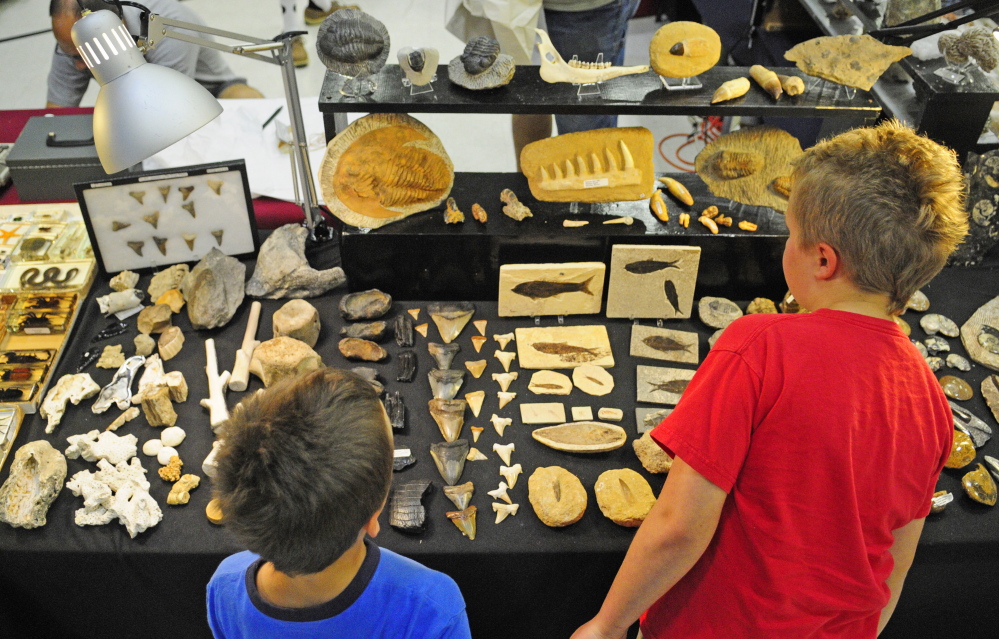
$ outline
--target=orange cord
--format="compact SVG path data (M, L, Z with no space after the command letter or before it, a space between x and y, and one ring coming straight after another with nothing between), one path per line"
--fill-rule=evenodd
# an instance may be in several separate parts
M710 143L720 136L722 128L722 118L712 116L705 118L701 118L690 134L673 134L665 137L658 143L658 150L663 160L676 169L683 172L694 172L694 163L681 157L681 151L690 145L696 142ZM678 137L685 137L686 141L677 147L673 153L675 159L679 164L673 162L663 150L663 144L669 140Z

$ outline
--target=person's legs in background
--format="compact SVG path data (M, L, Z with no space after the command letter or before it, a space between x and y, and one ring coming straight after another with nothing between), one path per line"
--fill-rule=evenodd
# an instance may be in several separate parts
M320 24L327 16L340 9L345 8L359 9L359 5L343 5L331 0L307 0L308 5L305 9L304 14L305 24L312 26Z
M300 2L304 2L307 0L280 0L283 24L283 32L300 31L304 31L304 24L297 8ZM297 36L292 43L292 55L295 67L304 67L308 65L309 59L303 36Z

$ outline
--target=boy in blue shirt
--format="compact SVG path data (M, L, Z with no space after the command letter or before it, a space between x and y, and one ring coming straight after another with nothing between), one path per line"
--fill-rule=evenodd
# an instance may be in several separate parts
M208 621L216 639L248 639L256 637L378 637L463 639L470 636L463 598L452 578L377 546L372 540L380 530L378 519L391 484L393 443L389 421L371 384L350 372L329 368L280 384L246 399L235 409L225 431L215 481L225 525L248 550L226 558L213 575L207 590Z

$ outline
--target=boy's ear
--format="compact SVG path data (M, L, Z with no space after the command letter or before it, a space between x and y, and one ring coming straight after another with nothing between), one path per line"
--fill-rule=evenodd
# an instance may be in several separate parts
M361 530L372 538L376 537L380 531L380 524L378 520L383 508L379 508L372 516Z
M817 279L824 280L832 279L839 272L841 265L840 257L837 250L829 244L824 242L819 242L815 248L815 257L817 264L815 275Z

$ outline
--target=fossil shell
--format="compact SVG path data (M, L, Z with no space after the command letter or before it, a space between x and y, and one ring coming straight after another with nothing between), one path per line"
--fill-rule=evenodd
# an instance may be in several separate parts
M937 336L932 336L924 340L924 345L931 354L935 354L941 352L950 352L950 344L945 340Z
M330 142L320 168L320 184L324 198L331 212L347 224L364 228L377 228L416 213L436 207L448 197L454 181L454 166L438 137L427 127L416 119L404 114L370 114L352 123Z
M917 290L910 298L907 303L907 308L913 310L922 312L928 310L930 306L930 302L927 296L921 290Z
M361 292L348 294L342 297L339 306L340 314L347 320L369 320L378 318L384 315L392 308L392 297L376 288Z
M388 31L382 23L359 9L344 8L334 12L327 17L320 26L316 39L317 52L324 65L333 72L352 77L375 74L383 68L388 58L390 47L390 39Z
M962 371L967 372L971 370L971 364L963 357L955 353L952 353L947 355L946 362L947 366L958 369Z

